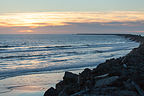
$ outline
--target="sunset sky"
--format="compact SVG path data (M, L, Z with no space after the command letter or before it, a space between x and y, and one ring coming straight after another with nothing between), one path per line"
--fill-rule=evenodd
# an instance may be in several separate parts
M116 33L137 32L144 32L144 0L0 0L0 34L64 34L85 33Z

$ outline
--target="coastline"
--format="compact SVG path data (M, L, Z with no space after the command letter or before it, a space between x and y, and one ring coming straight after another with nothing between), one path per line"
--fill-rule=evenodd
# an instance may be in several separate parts
M111 34L113 35L124 36L122 37L127 38L133 41L141 43L139 44L141 45L137 48L135 48L129 53L125 56L121 57L115 59L115 58L108 60L106 60L106 62L99 64L96 68L92 69L93 70L87 68L82 72L79 75L71 73L72 72L65 72L65 74L63 78L63 80L56 84L56 89L55 89L52 87L45 92L44 96L84 96L82 95L89 96L93 96L94 94L100 96L98 95L115 96L128 96L126 95L135 96L139 96L143 95L143 91L144 87L143 86L143 69L144 64L142 64L144 60L144 52L143 54L144 48L144 37L138 35L124 34ZM92 34L77 34L80 35L94 35Z
M0 90L1 88L0 92L0 96L43 96L44 92L49 88L53 86L54 87L57 82L61 81L65 71L69 71L73 73L77 74L83 71L83 69L71 69L73 70L68 70L62 71L62 70L50 72L43 72L35 74L24 75L13 77L8 78L1 80L0 81L0 87L1 85ZM48 82L47 80L48 78Z

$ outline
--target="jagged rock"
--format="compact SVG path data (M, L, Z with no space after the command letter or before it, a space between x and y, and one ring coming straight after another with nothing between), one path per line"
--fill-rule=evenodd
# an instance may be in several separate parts
M78 75L76 74L71 73L73 72L65 72L65 74L63 78L63 81L60 82L56 84L56 89L59 94L59 96L68 96L66 95L70 96L68 95L78 91L77 87L78 88L79 88L77 84L78 79Z
M65 84L74 83L76 83L78 79L78 75L76 74L71 73L73 72L65 72L65 74L63 78Z
M112 76L114 77L110 77L103 79L97 80L95 86L96 87L101 87L106 86L111 84L119 78L119 76Z
M44 94L44 96L57 96L57 93L56 88L55 90L52 86L51 88L47 90Z
M79 80L78 84L79 84L81 88L85 86L86 87L91 88L94 82L94 79L91 73L91 70L87 68L85 69L84 70L82 73L81 72L78 78L78 82Z
M78 96L139 96L137 92L139 91L140 92L138 93L143 92L144 88L144 63L144 37L136 35L125 34L117 35L119 36L124 36L124 37L137 42L140 42L140 46L137 48L135 48L128 54L126 56L115 59L106 60L106 62L99 64L95 69L91 70L87 68L81 73L79 75L71 73L72 72L65 72L65 74L62 81L57 84L56 85L56 89L52 88L46 91L44 96L70 96L73 94L81 92L83 93L83 91L87 89L90 91ZM135 82L135 86L132 84L131 83L132 81Z
M64 82L62 81L60 81L60 82L56 84L56 89L58 93L62 91L65 86Z
M88 68L84 69L84 70L81 74L80 72L80 76L85 77L90 77L91 73L91 70Z
M108 73L114 75L118 75L116 76L120 75L120 70L122 69L121 58L117 58L119 59L114 59L106 60L106 62L99 64L94 70L93 68L93 72L92 70L93 74L98 75L96 76L100 75L103 75Z
M114 92L115 96L139 96L136 92L132 91L125 90L122 90Z
M68 84L70 85L65 85L63 89L59 94L59 96L70 96L70 95L80 91L79 86L76 84Z
M60 96L68 96L68 94L66 94L65 89L65 88L57 95Z
M118 89L115 87L104 87L102 88L96 88L88 92L87 92L83 95L81 96L112 96L114 95L110 95Z

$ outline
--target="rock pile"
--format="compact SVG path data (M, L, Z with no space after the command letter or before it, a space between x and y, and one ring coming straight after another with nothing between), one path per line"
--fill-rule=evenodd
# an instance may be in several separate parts
M44 96L144 96L144 50L144 37L137 35L123 34L119 34L119 36L124 36L124 37L137 42L140 42L140 46L137 48L135 48L128 54L126 56L115 59L106 60L106 62L100 64L95 68L92 70L91 70L87 68L81 73L79 75L71 73L72 72L65 72L65 74L62 81L56 84L56 89L52 88L48 89L45 93Z

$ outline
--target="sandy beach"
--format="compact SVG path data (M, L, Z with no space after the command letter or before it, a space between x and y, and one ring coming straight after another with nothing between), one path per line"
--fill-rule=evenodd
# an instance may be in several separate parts
M43 72L38 74L26 75L19 76L8 78L1 80L0 81L0 96L43 96L44 92L48 89L47 88L53 87L51 86L55 87L55 84L60 81L62 80L64 74L64 70L62 71L45 72ZM83 71L84 68L80 69L73 69L69 70L69 71L77 74ZM7 87L8 86L10 87Z

